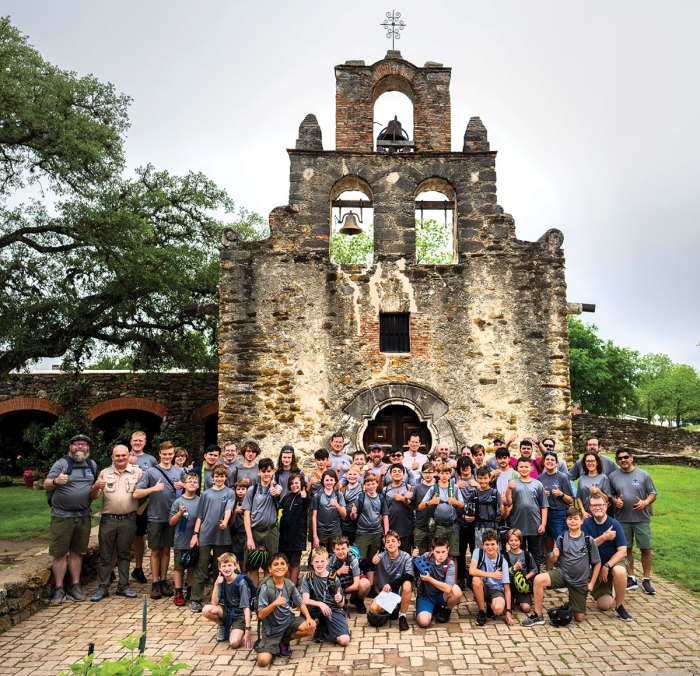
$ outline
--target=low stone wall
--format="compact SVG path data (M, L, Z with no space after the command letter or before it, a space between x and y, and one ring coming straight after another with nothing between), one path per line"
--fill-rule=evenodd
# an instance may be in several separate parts
M11 566L0 573L0 634L47 606L52 595L54 587L51 572L52 559L48 553L41 553L21 563ZM93 527L89 549L83 560L83 569L80 582L85 583L95 578L99 561L99 553L97 543L97 527Z
M686 456L694 452L700 452L700 432L690 432L684 429L663 427L632 420L605 417L582 413L572 417L572 432L574 443L575 455L583 451L587 439L593 436L598 438L603 449L609 453L619 447L629 447L640 454L650 454L650 457L664 457L670 455Z

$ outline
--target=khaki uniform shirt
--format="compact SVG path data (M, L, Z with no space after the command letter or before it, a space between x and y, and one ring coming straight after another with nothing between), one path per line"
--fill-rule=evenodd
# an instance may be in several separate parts
M119 473L113 465L101 471L99 478L105 480L106 484L103 490L103 499L102 514L122 515L134 512L138 509L140 501L133 498L133 493L137 483L144 472L136 465L128 464L125 470Z

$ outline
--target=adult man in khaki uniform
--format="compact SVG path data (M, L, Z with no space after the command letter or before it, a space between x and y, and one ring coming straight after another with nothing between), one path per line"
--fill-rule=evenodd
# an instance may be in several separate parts
M129 463L129 448L121 444L114 447L112 453L113 465L102 470L96 485L101 486L103 496L102 515L99 528L100 564L98 574L99 588L91 598L91 602L98 602L109 596L110 577L113 565L113 556L116 551L119 579L116 595L132 599L137 598L137 593L128 586L131 549L136 531L136 512L140 502L133 497L134 488L144 472L137 466Z

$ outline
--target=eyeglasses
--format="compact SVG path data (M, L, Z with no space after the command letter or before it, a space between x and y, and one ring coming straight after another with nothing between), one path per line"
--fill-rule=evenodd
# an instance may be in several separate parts
M590 504L589 502L589 506L591 509L600 508L604 508L605 506L605 504Z
M632 457L628 455L623 455L625 456L617 456L617 460L628 460Z

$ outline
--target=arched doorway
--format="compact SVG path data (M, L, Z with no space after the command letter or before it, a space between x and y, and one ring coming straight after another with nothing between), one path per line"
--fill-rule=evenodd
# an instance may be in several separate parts
M421 452L426 454L430 451L432 443L432 437L428 428L427 422L421 421L415 411L407 406L401 405L391 405L379 410L374 419L369 422L363 436L363 444L365 451L371 444L379 444L388 450L398 448L406 451L409 437L411 433L418 432L421 440Z

